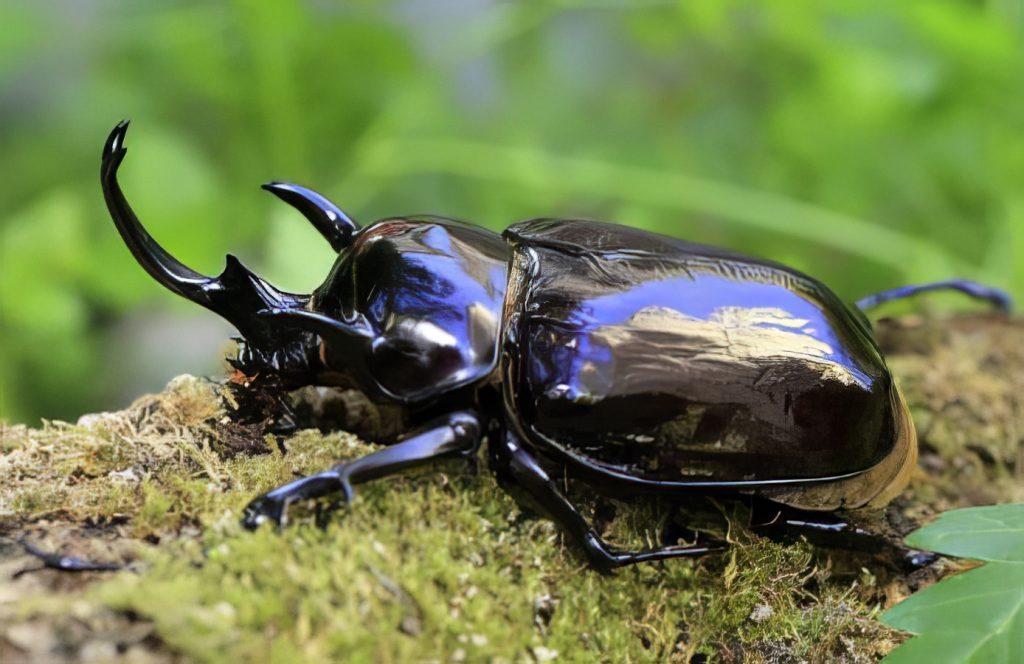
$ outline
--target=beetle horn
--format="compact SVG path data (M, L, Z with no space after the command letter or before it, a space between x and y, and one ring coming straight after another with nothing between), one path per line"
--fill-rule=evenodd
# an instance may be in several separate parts
M352 237L359 229L358 225L336 205L320 194L304 187L290 183L280 182L272 182L262 185L263 190L270 192L302 213L329 243L334 250L339 252L349 245Z
M281 336L268 326L266 320L257 316L257 312L270 308L300 308L308 301L309 296L288 293L278 290L243 266L237 258L229 254L226 259L226 265L220 276L213 278L199 273L181 263L162 248L143 227L124 196L117 179L118 169L126 153L124 141L129 121L122 121L111 132L104 147L101 170L101 183L107 207L120 234L130 251L143 268L155 279L173 292L213 311L231 322L245 338L256 344L273 345Z

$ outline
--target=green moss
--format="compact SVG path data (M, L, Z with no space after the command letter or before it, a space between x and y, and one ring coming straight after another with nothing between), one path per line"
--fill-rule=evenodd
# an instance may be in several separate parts
M522 661L685 661L699 653L717 661L874 661L898 643L899 636L875 622L878 609L907 594L911 579L802 544L786 546L755 537L744 530L745 519L712 502L703 519L732 543L727 552L698 560L639 565L606 577L590 571L549 521L527 518L487 473L462 462L361 486L355 503L318 518L314 506L295 506L288 528L243 532L237 521L248 499L291 479L367 453L375 447L347 433L300 432L286 441L286 455L270 440L249 440L244 447L262 454L233 454L239 430L229 429L216 384L182 376L162 394L141 399L125 411L85 418L76 424L48 423L40 429L8 428L3 439L5 481L0 487L0 528L10 538L44 536L46 548L99 559L132 560L135 573L73 576L30 574L0 580L0 659L7 625L49 630L50 640L34 637L22 643L52 643L63 652L82 652L98 639L154 656L180 654L197 661L405 661L409 660ZM926 448L923 460L939 470L920 478L890 512L890 518L911 518L972 497L954 489L986 485L986 496L1010 481L1007 466L977 460L968 443L959 449L945 437L959 411L939 408L948 383L967 385L971 375L962 364L930 370L916 348L893 357L911 401L943 442L940 452ZM618 503L605 535L621 545L651 547L675 512L667 505L647 501L628 506ZM1022 427L1013 397L989 395L1000 404L989 426L970 413L976 437L1005 437L991 427ZM577 496L588 513L608 514L584 494ZM944 381L934 384L921 372L939 371ZM0 539L0 573L6 554ZM943 344L927 353L947 353Z
M807 549L772 544L748 537L723 556L634 567L607 577L590 572L549 521L527 519L489 475L463 463L360 487L358 500L327 517L325 529L317 526L310 506L295 506L291 527L245 532L238 525L238 514L250 498L287 480L372 451L373 447L346 433L300 432L287 441L287 456L268 443L266 454L223 458L217 454L222 411L213 384L181 377L161 396L142 399L126 411L88 419L77 425L50 424L41 431L24 430L8 459L26 469L42 457L56 463L0 490L17 520L27 521L58 512L74 520L128 518L127 535L160 543L159 547L142 547L141 574L118 574L89 587L85 596L95 611L113 609L151 621L160 647L200 661L265 661L269 656L306 660L405 661L412 659L520 660L524 658L599 659L612 652L626 661L683 660L694 653L721 653L774 639L807 643L821 635L821 620L801 620L801 612L815 600L803 587L814 569ZM652 503L619 510L607 533L614 541L650 547L671 512L665 506ZM867 616L867 607L859 603L852 611Z
M590 572L549 521L528 519L487 473L458 462L427 472L362 486L356 502L328 516L325 529L317 526L310 506L295 506L289 528L244 532L237 519L248 499L289 479L371 451L374 447L346 433L300 432L287 441L288 455L267 444L267 454L223 458L218 455L220 410L213 385L181 378L159 397L143 399L125 412L25 433L10 458L24 466L41 457L59 460L50 471L5 487L0 494L11 500L17 520L59 511L75 520L127 518L126 534L161 544L142 548L141 574L116 574L86 590L94 610L113 609L151 621L161 647L201 661L266 660L270 655L308 660L404 661L415 659L517 660L527 658L597 659L613 652L630 661L683 659L696 652L712 654L773 639L801 642L821 635L820 621L801 620L801 612L815 600L803 587L814 569L807 548L780 546L748 537L723 556L634 567L607 577ZM663 505L648 503L629 508L620 505L607 536L621 543L650 547L671 512ZM867 615L864 604L852 610Z
M157 533L177 522L173 513L175 507L180 505L172 496L165 492L151 481L147 480L141 484L142 502L134 519L135 529L140 535L144 536Z

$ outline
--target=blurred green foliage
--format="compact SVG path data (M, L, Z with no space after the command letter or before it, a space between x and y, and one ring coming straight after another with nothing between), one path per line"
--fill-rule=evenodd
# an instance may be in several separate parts
M169 375L188 369L214 371L205 313L159 288L131 259L106 216L98 186L99 151L106 133L122 116L134 119L122 181L142 220L170 251L196 269L215 274L228 250L285 289L309 291L332 263L331 251L295 213L255 188L269 179L290 179L323 191L358 219L425 211L465 218L497 229L531 216L584 216L614 220L775 258L819 276L848 298L907 282L961 276L992 282L1024 295L1024 169L1024 96L1019 7L1009 2L810 3L800 2L528 2L399 0L394 2L64 2L3 4L0 13L0 415L7 420L61 417L122 404L132 390L158 387ZM181 360L190 345L207 347L199 369Z

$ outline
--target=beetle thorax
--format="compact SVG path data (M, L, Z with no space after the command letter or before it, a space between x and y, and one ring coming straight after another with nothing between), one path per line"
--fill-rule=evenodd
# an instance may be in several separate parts
M387 219L364 229L350 246L342 251L326 283L314 294L310 307L314 311L355 324L364 325L372 334L354 347L351 339L329 335L322 336L321 356L328 372L355 378L367 390L401 402L426 400L453 389L486 380L494 371L506 277L505 246L499 237L486 231L445 219Z

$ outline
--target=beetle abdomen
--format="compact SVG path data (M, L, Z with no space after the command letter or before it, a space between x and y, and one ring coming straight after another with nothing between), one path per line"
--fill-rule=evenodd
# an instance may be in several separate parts
M514 250L506 307L507 369L514 408L528 435L586 464L642 480L683 484L697 482L741 483L842 476L865 470L882 460L893 448L895 433L892 380L864 322L820 283L784 267L619 226L592 222L550 223L542 220L517 225L505 233Z

